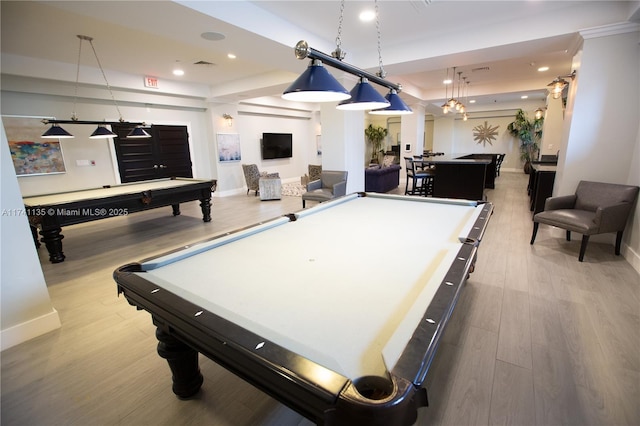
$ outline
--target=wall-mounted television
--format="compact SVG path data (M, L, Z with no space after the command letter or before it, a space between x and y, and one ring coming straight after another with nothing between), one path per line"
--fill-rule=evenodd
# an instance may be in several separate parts
M288 133L263 133L261 151L263 160L282 158L292 158L292 134Z

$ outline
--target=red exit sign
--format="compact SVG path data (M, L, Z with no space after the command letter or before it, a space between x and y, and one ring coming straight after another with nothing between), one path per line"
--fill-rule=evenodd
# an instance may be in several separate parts
M145 75L144 82L145 87L154 88L158 89L158 80L156 77L146 76Z

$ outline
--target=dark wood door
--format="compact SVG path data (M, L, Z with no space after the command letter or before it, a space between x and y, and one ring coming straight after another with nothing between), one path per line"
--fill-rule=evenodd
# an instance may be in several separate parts
M193 177L192 172L192 166L188 141L188 134L186 126L153 125L151 129L152 138L155 143L155 158L157 161L159 177Z
M116 153L121 182L132 182L170 177L193 177L188 140L187 126L177 126L155 125L145 128L152 138L126 138L134 126L121 124L111 126L117 135L114 139Z

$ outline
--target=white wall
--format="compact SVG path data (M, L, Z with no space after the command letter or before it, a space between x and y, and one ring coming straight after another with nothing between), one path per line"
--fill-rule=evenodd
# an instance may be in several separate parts
M519 140L508 133L507 127L515 118L517 109L509 109L505 110L476 112L469 113L468 121L463 121L460 115L439 117L434 120L433 141L433 151L448 154L487 153L502 153L506 154L501 170L506 171L522 172L524 163L520 158ZM490 143L479 143L474 138L474 128L486 125L492 128L498 126L496 138ZM533 119L535 109L543 106L541 101L535 102L522 102L521 107L530 119Z
M564 113L562 103L562 98L554 99L550 94L547 99L547 108L544 115L543 136L540 146L540 155L557 155L562 145L562 140L564 121Z
M253 103L213 105L210 112L213 125L213 136L210 142L210 167L218 173L218 197L247 190L241 164L256 164L261 172L278 172L283 181L298 181L301 176L308 172L308 164L322 164L322 156L317 154L317 136L321 134L321 128L317 118L319 114L303 111L291 111L276 105L268 105ZM262 133L291 133L293 137L293 157L284 159L262 160L261 153L261 145ZM239 135L241 150L241 160L234 162L220 162L217 156L217 133L234 133ZM231 128L222 117L225 113L235 117Z
M636 271L640 272L640 209L637 203L635 210L629 222L625 231L626 234L625 243L622 248L622 253L625 257L632 265ZM640 186L640 122L639 124L634 151L630 156L632 159L626 183L630 185Z
M323 132L327 137L324 143L322 165L324 170L339 170L348 172L347 185L347 194L364 190L364 165L366 145L364 131L365 111L343 111L336 109L334 103L325 103L320 107L323 119Z
M562 194L572 193L580 180L592 180L605 182L624 183L627 179L636 142L638 119L640 115L640 107L637 96L640 91L640 58L637 31L620 34L603 36L596 34L586 35L580 57L580 66L575 79L572 83L574 96L572 105L567 106L572 110L569 130L565 136L566 154L562 172L556 181L554 193ZM630 94L625 106L619 106L620 95Z
M584 39L582 49L576 56L574 61L577 71L576 77L571 84L565 117L565 124L559 165L554 187L554 195L572 194L580 180L587 180L625 184L640 185L638 156L640 104L637 97L640 92L640 51L638 25L622 25L596 29L581 33ZM640 271L640 208L636 205L623 238L623 253L636 270ZM606 241L613 244L614 233L591 238L596 241ZM620 95L629 95L623 107L619 106Z
M57 312L52 306L28 222L10 155L4 128L1 124L0 157L1 185L0 204L0 256L2 263L0 270L1 329L0 342L0 351L22 342L60 327L60 320Z
M20 176L18 180L23 196L66 191L118 183L119 179L112 139L92 140L88 138L95 127L82 125L65 125L64 128L76 137L72 139L62 139L61 144L67 173L58 175L36 176ZM209 119L204 108L171 107L140 103L127 103L118 107L126 121L143 121L150 124L184 125L188 127L194 176L202 178L216 178L210 167L208 142L211 138ZM3 75L2 98L2 115L49 117L60 119L70 119L73 109L73 98L58 95L27 93L20 91L23 81L31 80L45 91L50 87L54 92L55 82L48 86L46 80L5 78ZM76 110L80 120L97 120L118 121L117 110L113 104L97 99L92 100L81 98L77 101ZM96 160L96 166L76 166L76 160ZM152 102L152 95L145 95L148 102ZM49 127L42 125L43 132Z

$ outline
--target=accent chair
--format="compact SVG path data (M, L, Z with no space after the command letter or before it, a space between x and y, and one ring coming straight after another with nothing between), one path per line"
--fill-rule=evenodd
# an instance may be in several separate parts
M620 256L620 249L623 233L640 187L626 185L585 181L580 181L574 195L550 197L546 200L544 210L534 215L533 220L533 230L530 244L534 244L538 228L540 223L558 227L566 230L566 240L570 241L570 235L572 231L583 234L578 261L582 262L590 236L597 234L616 232L615 254Z
M302 202L303 208L306 208L306 200L321 202L327 201L331 199L346 195L346 188L348 172L346 171L339 171L323 170L320 175L320 179L310 181L307 185L307 192L303 193L302 198Z

